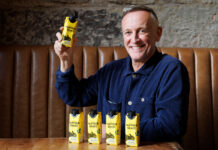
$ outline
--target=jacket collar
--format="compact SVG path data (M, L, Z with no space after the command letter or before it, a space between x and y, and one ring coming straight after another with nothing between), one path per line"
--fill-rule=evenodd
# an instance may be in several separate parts
M126 59L126 64L124 69L123 76L127 76L133 74L138 74L145 75L145 76L150 74L150 73L159 61L160 61L162 54L156 49L155 53L154 54L140 69L136 72L134 72L132 66L132 62L130 56Z

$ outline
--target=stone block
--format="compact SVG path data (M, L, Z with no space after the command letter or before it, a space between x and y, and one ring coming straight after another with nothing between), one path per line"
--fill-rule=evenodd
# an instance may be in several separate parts
M10 6L11 3L9 1L5 0L1 0L0 3L0 8L5 8L9 6Z
M55 2L68 3L86 3L90 1L88 0L50 0L51 2Z
M196 0L157 0L156 3L159 4L171 4L169 3L176 4L188 4L195 3Z
M32 7L36 6L45 7L56 6L60 6L66 4L80 4L87 3L90 1L88 0L39 0L35 1L25 0L11 0L10 5L10 7L14 7L12 8L19 7ZM4 0L2 1L6 1L8 0Z
M218 10L216 5L212 6L198 5L191 5L187 6L179 5L172 5L168 6L164 6L157 8L160 22L163 28L163 33L160 43L159 41L159 46L163 46L172 47L176 46L179 47L212 47L214 48L218 46L216 42L218 39L218 22L214 17L214 13Z
M210 48L218 47L218 21L217 17L218 11L218 5L208 4L206 5L201 3L199 4L181 4L159 5L148 5L155 10L158 16L160 24L163 28L163 34L158 46L169 47L212 47ZM17 9L1 9L0 16L1 23L0 26L1 31L0 44L4 44L8 45L12 44L25 45L44 45L53 44L56 39L55 35L61 25L63 26L65 17L71 14L75 9L69 6L65 7L61 6L62 7L36 7ZM79 11L79 21L76 36L78 39L78 45L95 46L119 46L123 45L123 42L121 30L121 16L123 5L112 3L114 4L107 5L107 7L99 5L95 7L86 5L86 7L77 5L76 10Z
M109 2L119 4L132 4L133 5L142 4L146 5L147 4L154 4L155 2L155 0L108 0Z
M100 5L107 4L107 1L105 0L91 0L92 5L93 4L98 4L96 5L102 4Z
M218 0L201 0L199 1L205 4L218 4Z

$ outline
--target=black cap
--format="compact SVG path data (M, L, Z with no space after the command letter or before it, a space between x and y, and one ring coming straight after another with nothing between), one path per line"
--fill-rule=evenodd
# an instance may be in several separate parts
M116 116L116 111L114 110L110 110L108 113L109 117L111 117L112 118L115 114Z
M72 115L75 116L78 114L79 114L79 110L77 109L72 109Z
M89 114L93 119L97 114L97 110L95 109L91 109L89 113Z
M134 111L129 111L127 114L128 118L132 119L136 116L136 112Z
M74 23L78 17L78 12L76 11L74 11L74 15L70 16L69 18L70 22Z

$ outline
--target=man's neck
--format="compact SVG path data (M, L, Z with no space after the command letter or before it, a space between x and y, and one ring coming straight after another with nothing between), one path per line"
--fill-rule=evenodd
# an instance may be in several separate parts
M133 71L136 72L146 63L144 62L136 62L132 61L132 63Z

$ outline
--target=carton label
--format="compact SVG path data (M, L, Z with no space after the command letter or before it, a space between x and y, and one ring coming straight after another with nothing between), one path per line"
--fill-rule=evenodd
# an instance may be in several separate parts
M64 25L64 29L62 33L62 44L67 47L71 47L73 43L73 36L74 36L78 21L76 21L73 23L70 22L69 17L66 17Z
M94 144L99 144L101 143L102 131L102 123L101 112L98 112L97 115L96 114L94 118L92 118L89 114L88 117L88 142Z
M83 141L83 134L84 118L84 113L82 112L80 113L75 116L71 114L69 116L69 142L74 143L79 143Z
M136 113L136 117L135 115L131 120L127 115L126 118L125 131L126 145L131 146L139 146L140 138L140 120L139 115L140 114Z
M121 132L121 118L120 113L117 113L117 114L111 117L107 114L106 117L106 143L110 145L116 145L120 144Z

